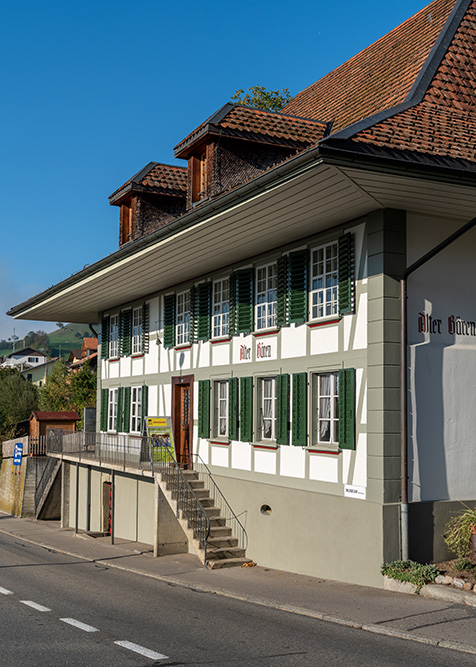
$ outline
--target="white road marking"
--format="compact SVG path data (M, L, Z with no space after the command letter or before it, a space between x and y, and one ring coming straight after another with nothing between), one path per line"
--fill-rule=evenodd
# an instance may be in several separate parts
M131 642L127 641L115 641L114 643L135 652L151 659L152 660L158 660L167 659L168 656L158 653L146 648Z
M48 612L52 610L48 608L37 603L33 601L27 600L20 600L20 602L38 611L43 612Z
M6 595L13 594L13 592L7 589L0 587L0 594Z
M99 631L98 629L92 626L83 623L75 619L71 618L61 618L60 620L71 625L83 630L87 632L95 632Z

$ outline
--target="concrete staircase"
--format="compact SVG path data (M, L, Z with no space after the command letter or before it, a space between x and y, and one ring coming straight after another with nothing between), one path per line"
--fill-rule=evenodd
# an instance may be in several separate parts
M35 494L35 518L44 520L60 518L61 512L61 480L58 474L61 468L61 460L54 458L48 458L48 461Z
M182 470L184 483L190 486L195 496L199 501L209 519L209 534L206 540L206 550L195 536L193 529L179 506L174 494L168 486L161 473L157 473L159 486L179 521L189 541L193 545L194 549L202 563L210 569L214 569L226 567L241 566L250 561L245 556L245 549L240 547L237 538L233 536L231 528L226 525L226 520L222 515L219 507L215 506L209 492L205 487L204 482L200 480L197 472L192 470Z

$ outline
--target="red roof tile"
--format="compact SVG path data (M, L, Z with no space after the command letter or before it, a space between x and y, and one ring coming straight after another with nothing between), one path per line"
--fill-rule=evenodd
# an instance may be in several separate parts
M421 102L410 108L359 132L352 138L353 142L363 142L381 147L389 147L401 150L410 150L433 155L443 155L476 163L476 55L474 46L476 34L476 2L472 2L455 34Z
M282 109L285 113L328 121L333 121L333 132L380 111L391 108L406 98L449 15L455 4L455 0L435 0L432 3L373 44L298 94Z
M110 203L114 203L130 191L139 191L172 196L178 196L185 197L187 189L187 169L184 167L159 163L155 162L151 162L146 167L136 174L119 188L109 197Z
M82 350L84 351L89 349L90 350L97 350L98 346L98 339L95 337L85 337L84 339L83 337Z
M187 157L192 147L200 141L207 135L213 134L256 142L301 149L314 144L323 137L327 129L327 123L305 118L300 118L276 112L271 112L229 103L208 119L189 135L179 144L174 148L176 157Z

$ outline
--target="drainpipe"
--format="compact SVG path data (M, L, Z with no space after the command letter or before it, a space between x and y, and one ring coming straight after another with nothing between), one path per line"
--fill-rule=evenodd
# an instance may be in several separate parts
M400 520L401 540L401 560L409 559L408 482L408 415L407 404L408 380L407 367L408 363L407 342L407 281L409 276L472 228L476 226L476 216L415 262L403 272L401 279L401 398L400 406L401 410L401 516Z

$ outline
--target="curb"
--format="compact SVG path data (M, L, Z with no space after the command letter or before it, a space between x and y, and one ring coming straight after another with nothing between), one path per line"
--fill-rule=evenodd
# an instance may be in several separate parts
M94 559L71 552L62 550L56 547L39 542L5 530L0 528L0 532L31 544L91 563L99 562L112 568L155 579L170 584L195 591L216 595L268 608L304 616L350 628L433 646L470 654L476 655L476 647L446 640L440 640L414 635L407 632L381 626L375 624L361 623L344 619L309 609L274 602L258 597L245 596L225 590L213 589L203 585L190 583L164 575L147 573L130 567L121 566L114 562L110 562L105 558ZM436 599L446 599L437 596ZM430 594L423 597L432 597Z
M455 604L463 604L467 606L476 607L476 594L469 592L452 588L435 583L422 586L419 595L427 599L432 599L449 602ZM415 585L409 582L403 582L384 576L384 590L412 595L417 595Z

